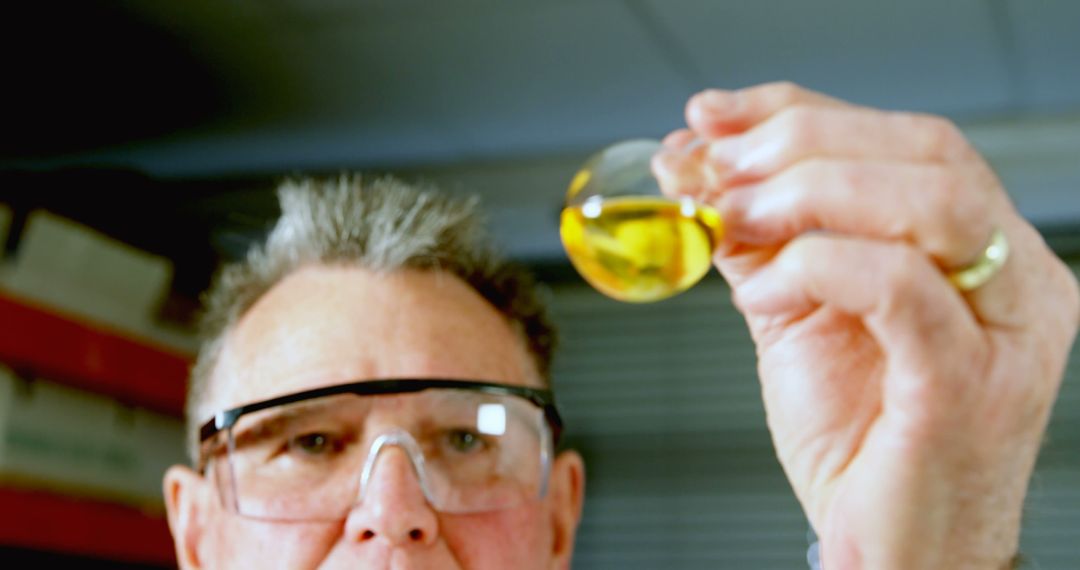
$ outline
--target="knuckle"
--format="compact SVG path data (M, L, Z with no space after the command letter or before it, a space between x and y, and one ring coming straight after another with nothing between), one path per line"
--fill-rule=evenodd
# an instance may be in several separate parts
M848 226L845 216L837 212L836 205L850 202L858 191L861 175L857 167L845 161L815 157L797 162L776 179L774 192L784 204L785 215L781 218L783 235L793 235L804 232L823 229L833 229L844 231Z
M1080 283L1078 283L1076 275L1069 269L1065 268L1066 275L1065 279L1067 283L1067 309L1069 332L1075 336L1078 327L1080 327Z
M800 100L804 92L802 88L793 82L784 80L786 81L779 81L766 84L765 87L768 91L772 92L778 101L784 102L789 104Z
M989 200L974 197L972 179L965 173L954 168L941 168L936 174L928 200L929 208L928 217L931 221L931 227L928 246L932 253L951 263L965 263L977 254L977 249L983 247L992 230L991 214Z
M1064 320L1067 340L1071 343L1080 328L1080 283L1076 274L1064 261L1049 253L1053 262L1055 272L1051 281L1061 284L1055 287L1061 290L1060 303L1060 313Z
M955 124L950 120L944 117L936 115L925 115L925 120L930 131L936 136L943 139L954 139L958 136L959 131Z
M835 205L844 205L853 203L860 193L865 193L880 184L883 177L889 174L877 165L853 160L813 156L800 161L789 169L793 180L813 191L818 198Z
M953 208L946 223L946 233L959 247L967 249L969 257L973 257L972 250L977 253L986 247L993 231L993 225L990 219L989 209L980 200L974 204L960 208Z
M785 246L782 258L784 266L786 267L789 274L797 274L802 273L812 261L816 255L825 245L825 240L823 237L811 234L806 234L798 237L790 242Z
M823 161L821 177L827 180L834 192L842 192L850 197L863 189L870 188L879 181L879 177L872 167L857 163L847 162L836 164Z
M925 204L931 216L938 222L945 220L959 209L961 180L952 169L937 168L932 170L926 189L920 198L925 200Z
M888 245L886 269L884 276L885 286L892 292L894 297L907 297L912 292L919 288L926 263L925 257L914 248L905 244L893 243Z
M774 138L780 140L787 154L797 155L804 154L805 150L814 149L821 139L820 130L820 122L817 114L813 108L804 104L796 104L786 108L777 115L775 128L778 132L773 135Z
M921 117L928 139L928 154L948 159L960 158L967 156L969 148L965 136L956 124L943 117L931 115Z
M802 194L812 194L812 189L820 184L831 182L836 176L834 171L836 167L831 160L815 157L799 161L785 171L778 180L779 185L787 190Z
M839 160L820 157L811 157L799 161L792 165L784 175L785 182L807 187L838 184L851 185L857 185L859 178L858 170Z

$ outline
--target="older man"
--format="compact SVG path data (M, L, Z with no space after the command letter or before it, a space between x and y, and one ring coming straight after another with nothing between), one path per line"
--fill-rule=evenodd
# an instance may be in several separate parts
M693 98L686 109L690 130L673 133L654 164L666 192L697 197L722 209L730 236L716 258L756 341L769 424L782 465L820 538L825 569L1003 569L1014 564L1025 492L1078 320L1080 305L1075 280L1030 226L1017 216L993 174L951 125L938 118L862 109L783 83L732 92L708 91ZM181 567L550 569L568 567L583 497L583 461L573 452L554 453L561 426L547 383L553 335L527 279L494 259L479 237L471 205L385 181L342 180L288 184L282 191L283 215L265 245L222 275L209 296L206 341L193 374L189 410L194 468L174 467L164 481L170 521ZM1008 245L1012 252L1004 265L985 253ZM689 154L677 151L695 137L707 143Z

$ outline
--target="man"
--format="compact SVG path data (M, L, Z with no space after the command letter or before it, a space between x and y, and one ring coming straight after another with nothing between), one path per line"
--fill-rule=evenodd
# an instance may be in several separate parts
M1023 498L1080 314L1076 281L1030 226L1017 216L992 172L949 123L937 118L859 108L783 83L732 92L710 91L695 96L686 107L689 130L672 133L653 165L666 192L715 204L724 215L729 237L715 257L754 336L770 429L782 464L820 540L824 569L1001 569L1011 567L1017 547ZM531 569L568 568L583 495L583 464L574 452L551 454L561 425L546 390L552 333L526 282L478 247L469 206L381 181L356 193L344 178L318 193L304 183L283 190L283 215L265 247L225 273L209 297L208 338L194 371L189 410L196 470L176 466L166 474L165 493L179 560L183 568L259 567ZM694 138L707 142L688 154L679 150Z

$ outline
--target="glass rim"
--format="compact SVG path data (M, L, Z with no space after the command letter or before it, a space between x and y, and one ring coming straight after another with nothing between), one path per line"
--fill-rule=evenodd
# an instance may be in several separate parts
M426 453L420 449L414 435L401 429L390 429L373 440L362 462L355 465L358 476L353 478L356 486L343 496L353 496L353 501L337 499L324 503L322 507L293 508L286 512L279 509L252 509L251 497L243 498L248 494L238 480L233 452L215 468L215 477L222 506L234 513L248 519L278 522L316 521L338 521L347 516L349 511L364 503L370 478L383 449L397 446L405 454L426 502L433 509L441 513L464 514L494 511L514 507L529 494L513 493L517 500L505 501L455 501L447 497L445 484L433 484L433 471L429 468ZM532 496L543 497L548 491L554 449L550 425L543 419L541 410L535 410L538 432L539 464L531 485L520 489L532 489ZM229 444L232 448L232 432L228 430ZM306 494L310 493L310 488L304 487ZM222 484L229 488L223 492ZM327 509L327 505L338 505Z
M358 396L374 396L417 393L433 389L449 389L519 397L542 409L546 420L549 425L554 445L558 445L563 427L562 420L555 405L553 390L486 381L444 378L388 378L354 381L300 391L227 409L219 412L199 427L200 444L204 444L216 435L233 427L242 416L255 412L275 407L329 396L350 394ZM204 472L207 460L204 453L200 451L199 471Z

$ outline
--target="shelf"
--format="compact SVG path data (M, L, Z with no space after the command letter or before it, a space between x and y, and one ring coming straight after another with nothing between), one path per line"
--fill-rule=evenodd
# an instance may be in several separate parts
M54 551L122 562L129 562L167 566L176 566L172 540L165 519L128 506L63 496L48 492L17 489L0 487L0 545L47 551Z
M132 339L100 327L77 321L0 291L0 361L16 371L23 371L76 387L108 396L126 404L143 407L178 417L182 416L189 359L185 356Z
M31 378L39 377L105 396L123 404L147 409L177 417L182 416L189 357L63 313L0 290L0 363ZM164 517L122 504L64 495L56 492L24 489L0 485L0 546L31 551L53 552L108 561L175 567L172 540Z

